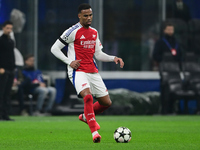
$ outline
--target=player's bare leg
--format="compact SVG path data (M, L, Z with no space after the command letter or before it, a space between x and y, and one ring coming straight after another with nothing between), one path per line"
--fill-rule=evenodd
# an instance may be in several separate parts
M93 108L93 98L91 92L89 88L88 88L84 89L84 90L80 92L80 94L83 98L84 102L84 112L87 122L92 134L93 138L93 142L95 143L99 143L101 139L101 137L97 131L97 129L95 115Z

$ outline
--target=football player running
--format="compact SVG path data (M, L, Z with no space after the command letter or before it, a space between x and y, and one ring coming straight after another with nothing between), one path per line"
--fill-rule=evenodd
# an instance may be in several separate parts
M78 14L79 22L68 29L64 31L64 33L56 41L51 48L51 52L59 59L68 65L68 75L70 80L74 86L77 92L77 94L83 97L84 103L84 113L79 115L79 119L84 122L87 123L91 131L94 143L100 143L101 137L97 130L100 130L100 125L96 122L95 115L101 113L105 110L110 107L112 103L109 96L107 89L100 75L99 75L97 66L93 57L94 55L97 60L105 62L114 62L117 64L119 63L121 68L123 68L124 64L123 60L119 57L108 55L102 51L102 46L98 34L97 30L91 27L90 26L92 22L93 15L91 6L88 4L81 4L78 8ZM65 47L65 46L68 46L67 58L62 52L61 49ZM93 96L97 97L97 102L93 103Z

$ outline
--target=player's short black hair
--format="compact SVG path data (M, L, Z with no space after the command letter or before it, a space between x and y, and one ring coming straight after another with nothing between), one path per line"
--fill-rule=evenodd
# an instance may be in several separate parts
M35 56L32 54L28 54L24 57L24 61L29 60L27 59L31 58Z
M80 4L78 8L78 13L81 13L81 11L86 9L90 9L91 7L89 4L85 3L81 4Z
M9 20L5 21L2 25L2 27L5 27L7 25L12 25L14 24L10 21Z

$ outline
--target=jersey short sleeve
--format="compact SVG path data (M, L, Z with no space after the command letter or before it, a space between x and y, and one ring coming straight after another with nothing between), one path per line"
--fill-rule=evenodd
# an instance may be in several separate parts
M62 43L66 45L74 41L75 39L75 32L73 35L73 31L70 35L69 33L71 28L70 28L66 30L65 30L62 35L61 35L59 39Z
M78 23L74 25L68 29L64 31L62 35L61 35L59 39L62 43L66 45L70 43L74 42L75 38L76 32L81 26L80 23Z

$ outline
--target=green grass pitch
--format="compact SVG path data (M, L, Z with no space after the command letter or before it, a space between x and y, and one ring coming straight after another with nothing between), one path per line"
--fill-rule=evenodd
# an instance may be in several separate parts
M102 137L101 143L93 143L91 134L88 126L84 123L78 120L78 116L66 116L44 117L20 117L16 116L12 117L16 121L10 122L0 121L0 149L3 150L200 150L200 116L126 116L96 116L96 119L102 128L99 131ZM120 126L124 126L129 128L132 132L132 140L128 143L116 143L113 137L113 131Z

